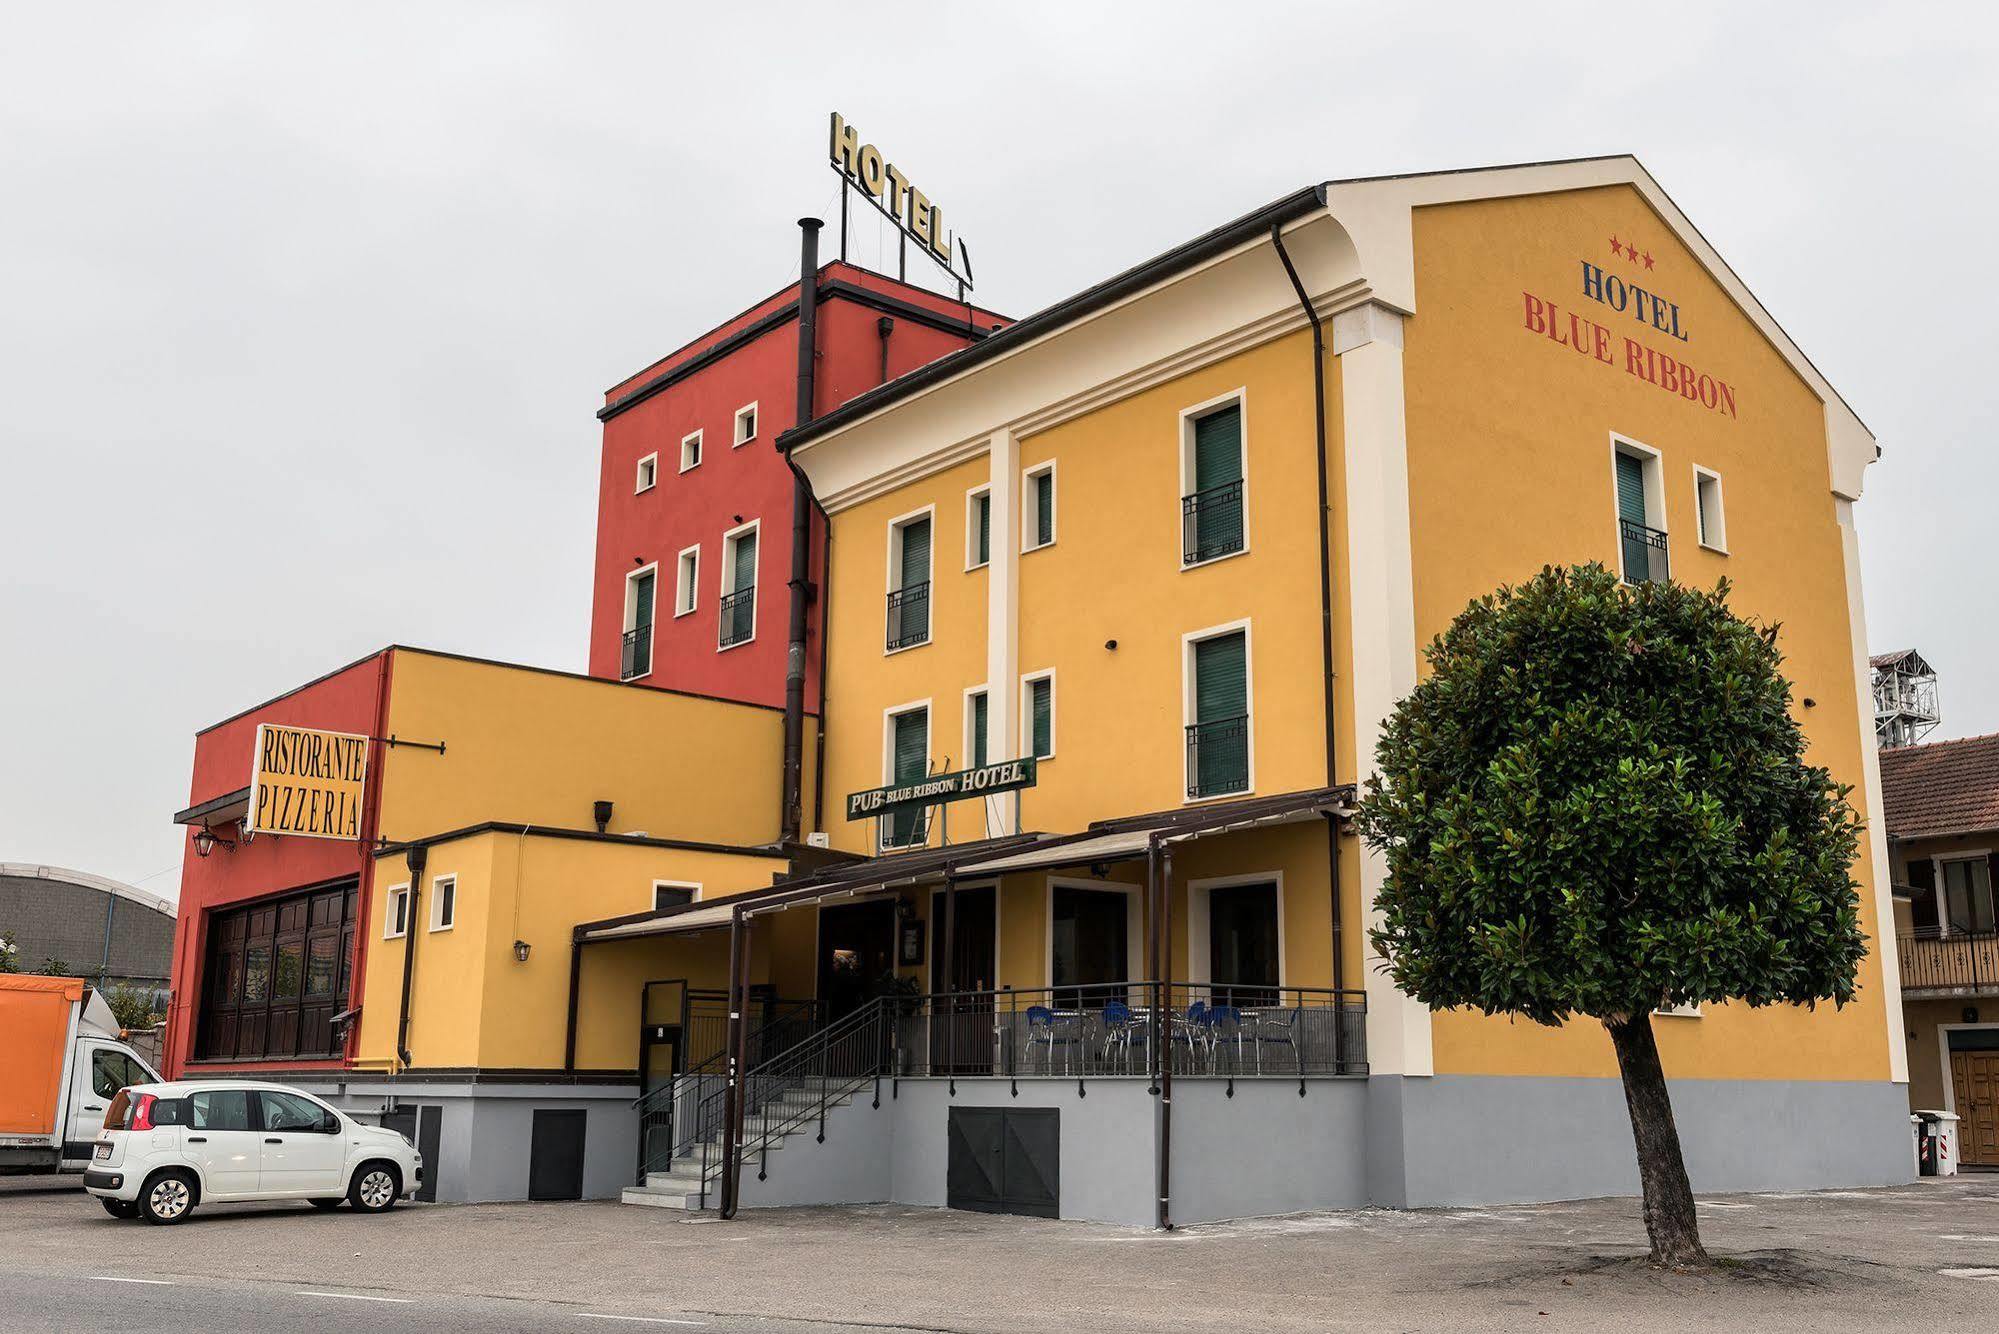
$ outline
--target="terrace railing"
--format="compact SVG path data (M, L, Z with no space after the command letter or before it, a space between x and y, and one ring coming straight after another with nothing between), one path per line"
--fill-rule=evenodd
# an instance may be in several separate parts
M1631 584L1666 580L1669 575L1667 537L1665 532L1628 519L1620 519L1620 538L1624 581Z
M1988 990L1999 991L1999 932L1985 931L1938 933L1932 930L1898 936L1898 949L1902 990L1907 994L1926 992L1969 995Z
M929 599L930 583L926 581L894 590L887 594L886 649L890 651L926 643L930 637Z
M648 623L624 632L621 645L620 680L630 680L647 675L651 670L652 638L652 626Z
M725 648L749 640L754 634L756 588L752 585L724 595L718 604L719 626L719 646Z
M1243 484L1239 479L1183 497L1183 564L1193 565L1241 551L1244 547Z
M1186 759L1187 793L1190 800L1247 791L1249 784L1249 717L1241 716L1191 724L1186 727Z

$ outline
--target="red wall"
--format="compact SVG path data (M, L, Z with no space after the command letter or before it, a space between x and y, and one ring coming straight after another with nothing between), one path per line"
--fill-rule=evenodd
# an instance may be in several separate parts
M627 576L638 567L658 563L657 607L650 684L774 706L783 704L788 625L792 473L771 442L796 421L797 324L789 320L604 422L589 664L590 674L615 679L619 673ZM837 262L821 269L814 410L823 413L881 382L881 342L876 323L884 312L826 287L845 282L960 322L968 317L966 305ZM717 643L723 533L748 521L759 521L758 591L754 640L722 651ZM796 305L795 283L606 392L611 404L765 316ZM905 315L889 313L888 375L891 379L968 343L966 334L926 326ZM697 543L702 552L695 612L673 616L678 552ZM818 710L819 619L814 605L807 634L807 709ZM740 448L731 447L735 412L752 401L758 404L757 437ZM684 474L678 471L681 440L697 428L703 431L702 463ZM659 456L659 484L642 495L634 492L637 461L655 451ZM812 578L822 584L823 526L815 514L812 525ZM1002 317L973 307L968 314L982 328L1006 322Z
M369 782L360 843L306 838L263 836L230 850L218 844L207 859L194 853L192 828L187 831L172 966L173 992L166 1024L164 1063L167 1078L179 1077L192 1050L209 916L214 909L344 877L362 875L359 912L366 920L371 895L371 861L360 849L375 838L378 785ZM255 731L259 723L271 722L379 736L391 657L385 650L197 734L189 808L242 789L250 782ZM349 1006L360 1004L368 932L357 929ZM295 1069L340 1064L295 1060L276 1064ZM371 746L370 771L380 764L380 745ZM217 835L236 838L233 826ZM257 1063L234 1063L245 1069Z

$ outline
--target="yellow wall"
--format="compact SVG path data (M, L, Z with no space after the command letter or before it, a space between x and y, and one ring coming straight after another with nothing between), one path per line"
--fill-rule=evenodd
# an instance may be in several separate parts
M1416 211L1417 312L1405 329L1409 473L1417 639L1427 643L1471 599L1550 563L1617 562L1611 432L1662 450L1672 577L1703 586L1727 575L1738 612L1784 625L1781 643L1798 698L1818 701L1799 713L1811 743L1810 757L1844 783L1860 784L1865 719L1857 697L1841 541L1830 485L1823 406L1635 192L1622 188L1441 206ZM1862 964L1860 1000L1841 1012L1715 1006L1702 1018L1657 1023L1667 1071L1726 1078L1886 1078L1888 1056L1877 960ZM1601 1026L1588 1022L1559 1030L1454 1012L1435 1017L1435 1061L1438 1072L1613 1075L1616 1065ZM1622 340L1628 335L1735 386L1739 417L1724 416L1625 373ZM1581 261L1587 259L1677 303L1690 341L1679 343L1581 295ZM1615 357L1608 366L1525 329L1524 292L1606 325ZM1696 546L1693 464L1722 474L1729 555ZM1863 926L1873 931L1874 897L1866 848L1856 864ZM1635 240L1655 258L1652 269L1611 256L1610 237Z
M1095 819L1184 804L1183 634L1249 618L1254 695L1254 782L1259 794L1300 790L1324 783L1317 512L1309 335L1301 331L1021 440L1021 468L1057 462L1057 541L1019 559L1019 671L1023 675L1055 670L1055 756L1040 767L1038 786L1022 795L1022 827L1055 831L1079 829ZM986 677L986 572L963 573L965 490L988 480L984 455L834 515L835 547L828 748L829 796L883 783L884 709L930 699L933 766L949 756L962 767L963 691ZM1247 553L1187 571L1181 570L1181 411L1238 389L1245 391ZM935 503L934 632L929 646L883 655L887 527L893 517ZM835 845L866 851L873 823L831 820ZM953 840L983 835L979 803L952 807ZM1018 532L993 534L993 542L1018 541ZM1019 694L1019 680L992 687Z
M431 845L416 925L409 1047L415 1067L561 1068L564 1052L572 930L578 923L651 910L654 879L699 884L702 902L764 887L787 867L783 858L663 847L615 841L485 832ZM579 1002L578 1069L627 1069L635 1059L641 985L649 979L686 978L692 985L722 987L727 980L726 929L687 938L586 946ZM367 987L358 1056L364 1065L387 1065L393 1060L406 942L383 938L389 895L382 893L371 910ZM456 875L456 920L450 931L429 931L436 879ZM408 879L400 853L380 860L376 881L388 889ZM526 964L513 957L516 939L532 946Z
M588 678L399 649L393 655L388 731L406 739L445 742L445 754L411 747L388 748L382 767L382 835L393 843L415 840L489 820L592 830L592 802L604 798L616 803L610 830L741 846L767 843L778 834L782 717L779 711ZM814 721L807 719L805 789L809 806L813 779Z

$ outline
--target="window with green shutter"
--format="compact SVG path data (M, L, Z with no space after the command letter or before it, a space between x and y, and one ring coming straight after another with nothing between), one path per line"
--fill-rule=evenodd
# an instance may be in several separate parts
M920 708L894 715L892 729L892 783L899 785L920 780L928 774L929 721L927 709ZM896 810L884 818L883 842L886 847L903 847L921 844L926 836L925 807L909 806Z
M1053 681L1051 677L1040 677L1027 682L1027 710L1029 731L1030 753L1037 759L1050 758L1053 754Z
M976 568L988 564L990 560L990 533L991 501L990 492L983 492L973 497L971 522L972 534L972 548L970 566Z
M1667 578L1666 535L1649 525L1646 495L1646 460L1620 450L1614 453L1620 551L1624 580L1634 584Z
M1616 484L1619 518L1628 522L1645 525L1647 516L1642 460L1621 452L1616 454Z
M988 762L988 696L982 691L970 697L971 716L969 725L971 758L970 767L977 768L985 766Z
M888 594L887 615L887 648L892 650L924 643L929 639L929 601L932 522L926 517L909 521L901 525L896 535L900 550L897 568L897 586Z
M1244 548L1241 405L1231 404L1196 420L1193 429L1191 482L1192 493L1183 498L1183 562L1195 564L1238 552Z
M1052 544L1055 534L1055 480L1052 465L1030 475L1029 480L1030 515L1032 539L1029 550Z
M652 662L652 646L656 593L656 573L650 569L632 577L630 583L631 616L622 639L620 679L629 680L650 674Z
M1193 649L1194 721L1187 726L1187 770L1189 798L1199 798L1249 789L1248 742L1249 734L1246 633L1238 631L1195 642Z
M749 640L754 636L758 530L751 529L729 539L728 569L730 582L727 591L719 602L720 646L726 647Z

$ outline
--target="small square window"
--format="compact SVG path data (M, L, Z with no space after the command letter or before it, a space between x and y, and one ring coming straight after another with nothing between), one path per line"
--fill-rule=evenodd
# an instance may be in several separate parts
M699 465L701 461L702 441L702 432L696 431L685 437L681 443L681 457L679 469L683 473Z
M435 878L432 883L430 930L434 932L450 930L455 923L455 875Z
M1721 479L1718 474L1696 467L1695 471L1698 536L1699 543L1703 548L1722 553L1727 551L1725 520Z
M752 403L738 409L734 418L734 428L733 443L738 448L756 438L758 427L758 404Z
M390 888L385 906L385 926L384 937L388 939L400 938L406 934L409 899L409 891L407 885Z
M635 482L635 494L645 492L654 488L657 482L658 457L656 452L646 456L638 461Z
M700 895L701 886L696 883L655 880L653 884L653 910L657 911L669 908L685 906L695 901Z

